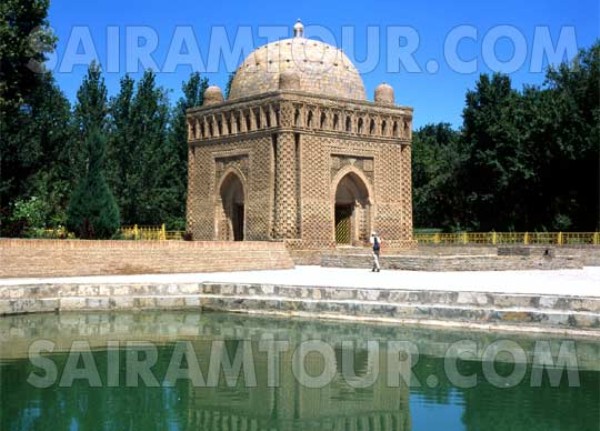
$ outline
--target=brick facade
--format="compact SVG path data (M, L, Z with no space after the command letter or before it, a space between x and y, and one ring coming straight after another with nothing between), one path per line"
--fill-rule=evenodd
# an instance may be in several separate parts
M377 88L375 102L357 99L365 92L359 74L344 61L340 62L333 56L331 69L323 73L340 75L326 78L330 88L317 95L319 76L307 73L312 60L300 61L298 52L290 51L295 57L290 67L287 51L277 51L275 72L272 64L262 72L256 69L270 57L270 46L258 50L245 61L234 78L230 100L225 101L216 86L209 89L203 106L188 111L189 145L188 229L196 240L242 239L252 241L285 240L292 249L328 248L340 243L356 245L366 242L370 231L377 230L390 248L412 247L411 147L412 108L393 105L393 89L385 84ZM302 38L278 42L281 47L301 43L314 54L313 50L336 48ZM234 203L227 188L229 183L241 184L243 189ZM348 81L361 88L348 93ZM264 90L260 92L249 90L256 87ZM294 62L303 65L294 69ZM316 67L324 68L321 60Z

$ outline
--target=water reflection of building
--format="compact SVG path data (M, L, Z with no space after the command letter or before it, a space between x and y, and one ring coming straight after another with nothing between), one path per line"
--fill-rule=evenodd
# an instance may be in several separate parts
M222 374L218 386L214 388L200 387L190 388L189 401L189 425L200 429L223 430L387 430L409 431L411 427L410 414L408 405L409 391L407 386L391 387L387 385L386 353L370 354L365 345L356 345L352 352L355 379L366 379L367 383L376 372L375 382L363 388L349 381L352 375L342 370L342 347L338 344L334 349L335 375L329 384L321 388L312 388L302 384L293 372L293 361L300 359L293 354L301 341L300 337L290 344L290 349L280 354L279 386L267 387L268 367L266 354L258 354L258 343L251 343L257 380L257 387L246 387L242 377L234 388L227 387ZM322 374L325 365L322 354L310 353L305 358L305 371L313 377ZM202 343L194 347L201 363L210 357L208 343ZM240 342L236 347L228 349L230 354L242 347Z
M550 387L545 376L542 387L531 387L529 370L518 386L509 389L495 387L482 378L474 388L459 389L445 377L445 355L454 342L469 340L484 349L499 338L499 334L433 330L413 328L287 319L263 318L222 314L161 312L157 313L83 313L22 315L0 318L0 393L4 395L0 404L0 430L40 429L44 430L97 429L100 422L105 429L126 429L211 430L261 430L380 429L409 430L416 422L427 423L433 407L453 412L467 430L573 430L596 429L598 421L598 388L600 384L600 342L576 340L576 352L581 386L571 388L565 375L559 387ZM191 340L205 379L212 340L253 340L252 348L263 337L289 341L292 346L282 357L281 386L272 389L265 385L267 369L264 356L255 356L257 387L247 387L241 382L234 388L228 388L224 382L215 388L193 388L188 380L179 380L174 387L126 387L124 376L117 387L106 386L106 348L108 340L119 341L123 347L127 341L144 340L159 347L159 359L152 370L161 383L172 356L174 341ZM40 391L26 382L33 368L28 358L28 349L32 342L41 339L56 343L55 352L67 350L75 340L87 340L94 351L99 372L104 384L100 387L90 387L84 379L71 387L52 386ZM334 347L337 374L330 385L321 389L311 389L300 385L292 374L293 345L310 339L319 339ZM388 368L385 346L392 340L402 340L415 344L420 358L412 370L422 386L411 388L411 403L409 412L408 389L388 388L385 379ZM366 389L355 389L339 376L342 339L356 343L355 367L360 378L374 365L366 351L364 340L378 340L380 344L379 380ZM511 337L530 357L540 335ZM463 374L482 376L481 361L466 361L460 365ZM55 353L50 356L57 365L59 379L65 367L66 354ZM310 355L307 359L309 371L320 371L319 359L312 363ZM497 369L499 374L509 374L514 365L509 362ZM430 388L428 376L439 377L439 385ZM234 352L240 341L226 341L227 348ZM557 352L562 339L555 338L552 351Z

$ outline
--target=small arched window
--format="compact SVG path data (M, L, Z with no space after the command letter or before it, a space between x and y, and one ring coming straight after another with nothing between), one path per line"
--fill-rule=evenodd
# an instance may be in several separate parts
M190 124L190 128L189 139L197 139L196 132L196 126L194 122L191 122Z
M364 129L364 123L362 118L359 118L358 122L358 126L357 130L358 134L362 134Z
M381 128L381 132L382 136L386 136L387 132L387 122L384 120L383 120Z
M333 124L333 129L335 130L339 130L339 118L338 114L336 114L334 115Z
M313 112L311 111L309 111L307 118L307 126L308 128L312 128L313 124Z
M261 117L260 110L256 110L254 113L255 117L255 120L256 128L259 129L261 128Z
M248 113L245 115L246 131L251 131L251 121L250 114Z
M231 134L232 132L232 122L231 115L227 115L226 120L226 128L227 128L226 132L227 134Z
M374 119L371 119L370 124L369 132L371 136L375 134L375 123Z
M346 121L346 132L351 132L352 130L352 121L350 116L347 116Z
M296 127L300 127L301 126L300 121L300 110L298 109L296 109L294 119L294 123Z

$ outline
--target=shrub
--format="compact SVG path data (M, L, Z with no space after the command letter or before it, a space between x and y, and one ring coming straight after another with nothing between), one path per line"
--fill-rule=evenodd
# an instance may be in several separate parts
M87 138L86 145L89 157L88 166L85 178L78 185L72 195L67 212L67 227L79 237L85 239L107 239L113 237L120 227L119 210L113 195L104 177L103 166L105 147L105 140L98 129L92 129Z

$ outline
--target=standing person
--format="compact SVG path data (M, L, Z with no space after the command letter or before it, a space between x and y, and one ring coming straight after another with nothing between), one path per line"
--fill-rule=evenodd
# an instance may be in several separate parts
M380 272L380 263L379 259L381 246L381 239L378 235L377 232L373 231L370 238L370 242L372 246L372 253L373 259L372 272Z

